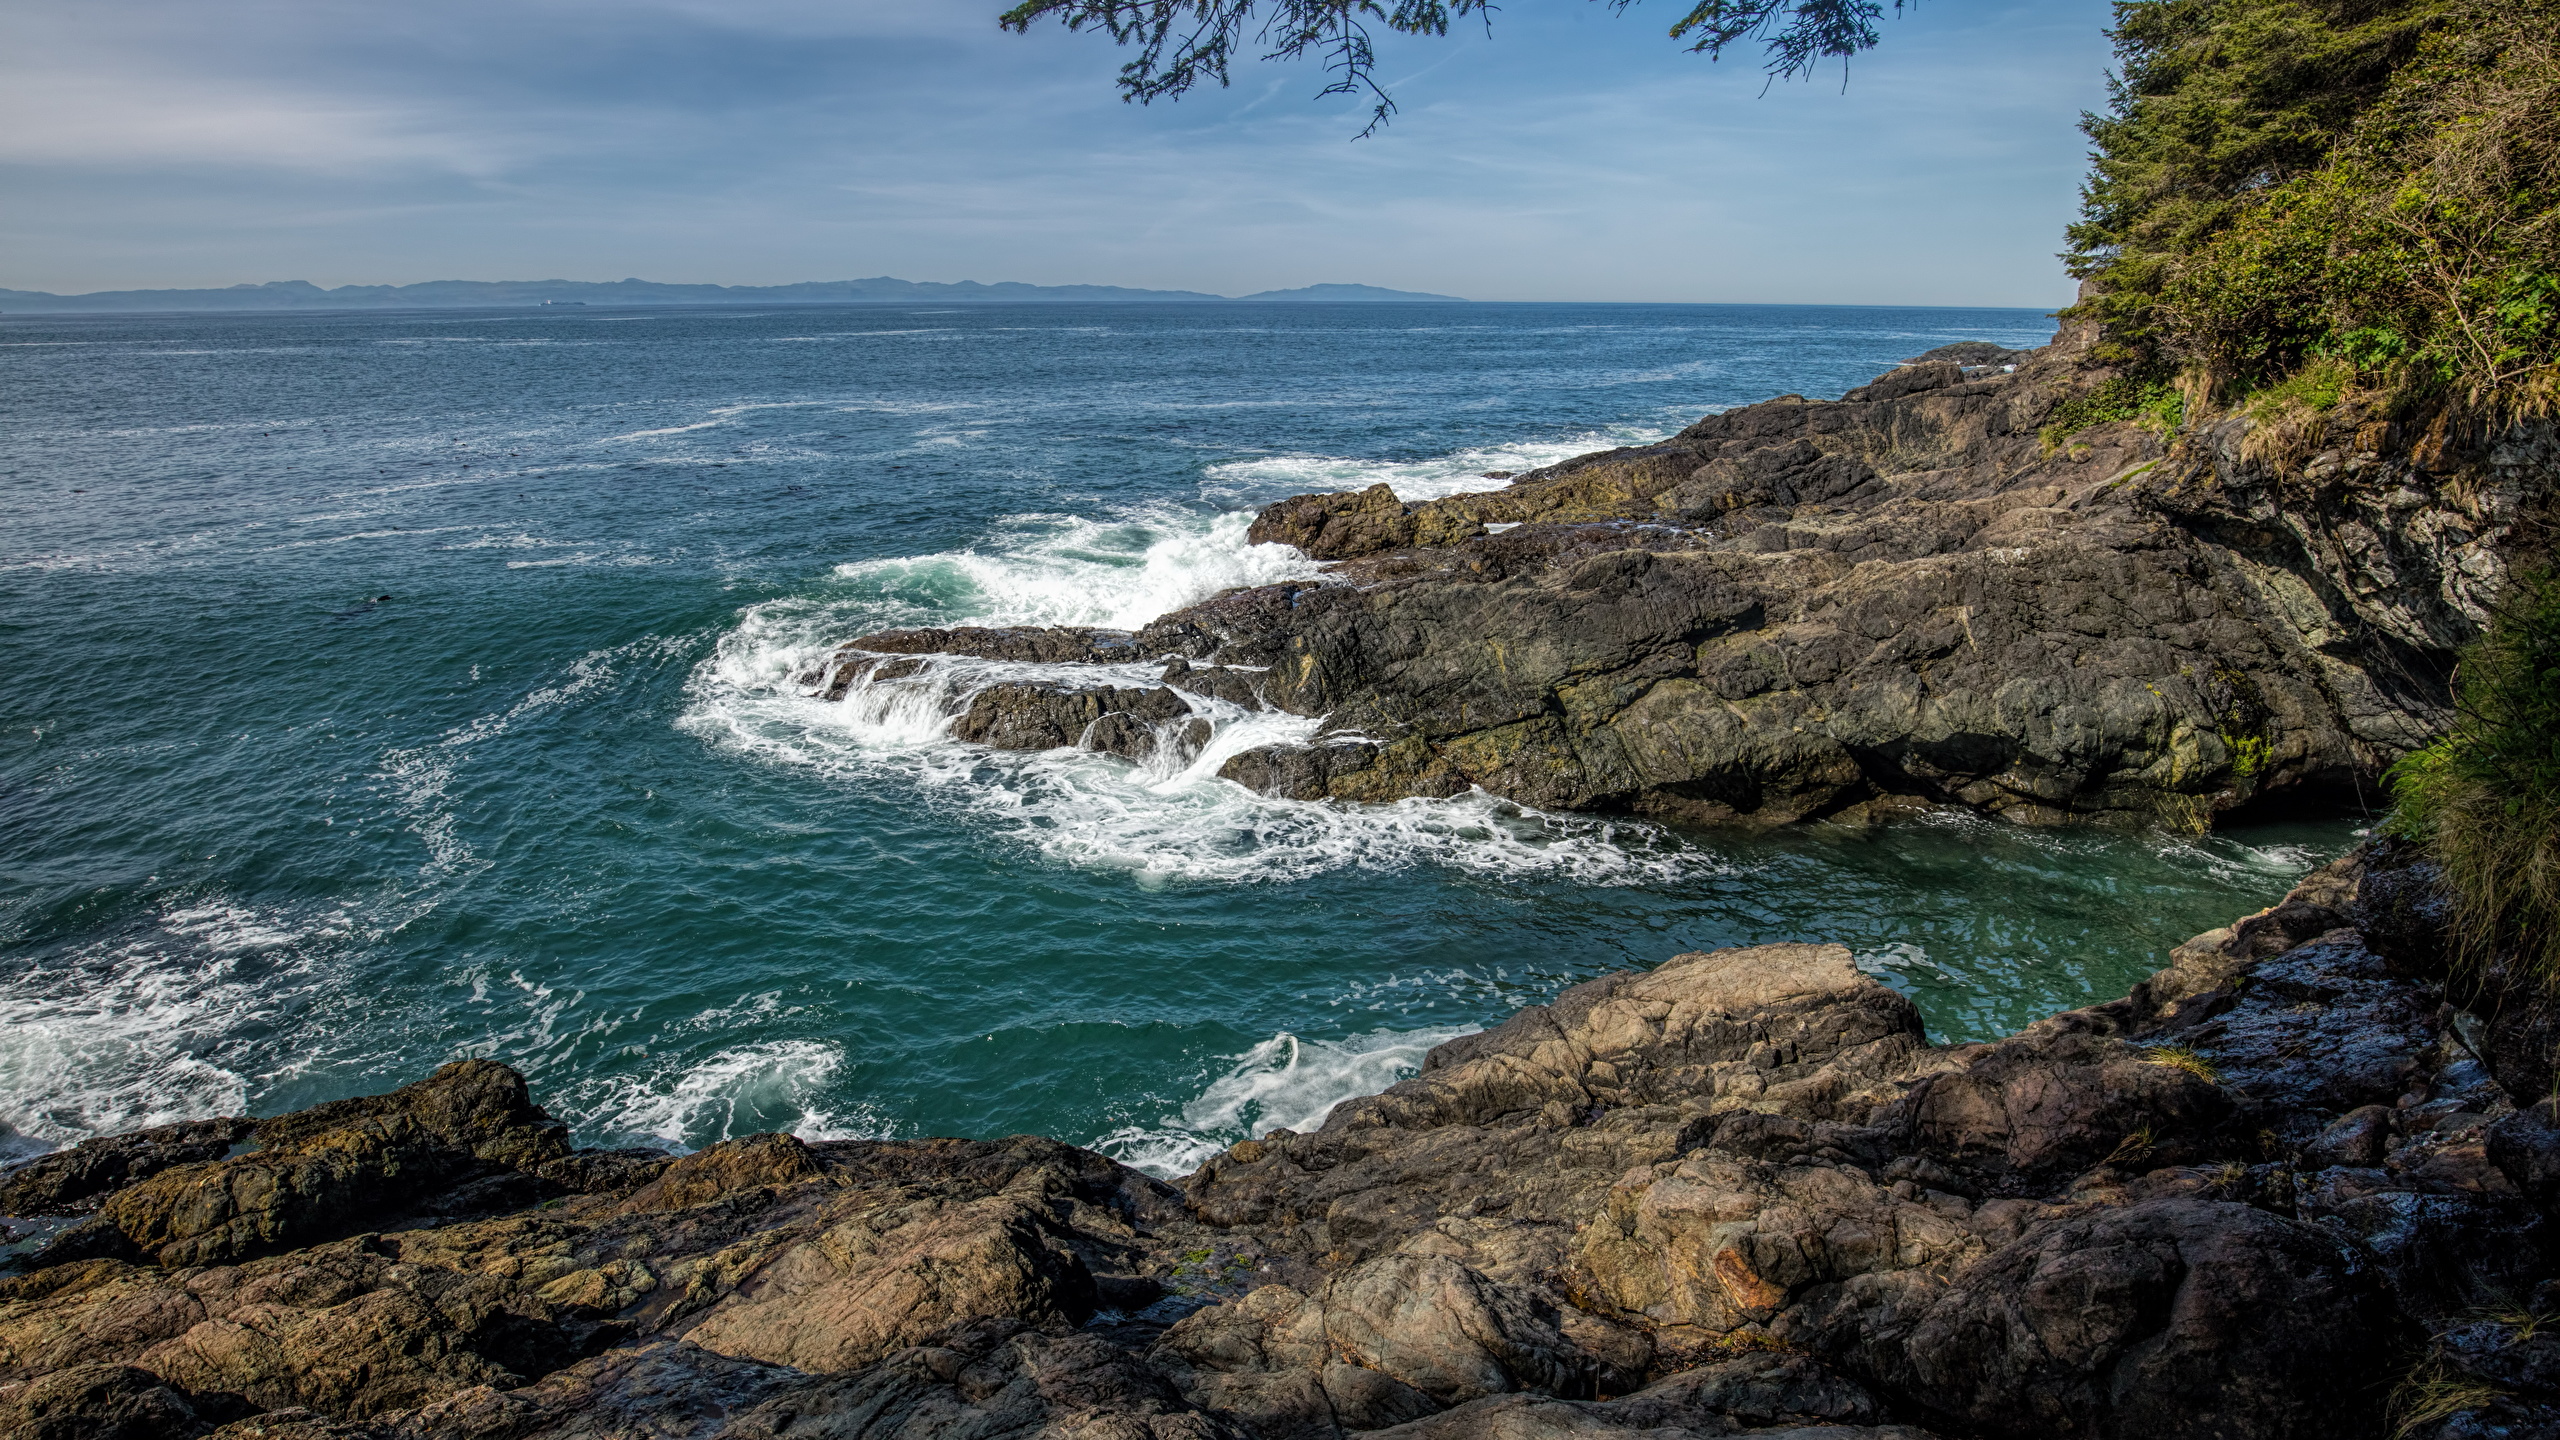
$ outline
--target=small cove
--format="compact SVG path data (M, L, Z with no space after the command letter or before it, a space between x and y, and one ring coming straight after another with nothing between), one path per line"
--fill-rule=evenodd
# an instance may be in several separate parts
M197 1114L278 1110L387 1087L467 1052L515 1063L583 1141L686 1145L780 1127L815 1136L1045 1132L1171 1172L1256 1128L1311 1124L1333 1100L1390 1084L1432 1045L1597 974L1695 949L1779 939L1836 939L1921 1004L1935 1038L1982 1038L2128 986L2178 940L2259 906L2351 842L2355 821L2258 824L2205 839L2027 832L1963 819L1740 836L1529 812L1482 797L1355 810L1261 800L1201 774L1147 774L1095 755L995 756L940 736L941 710L822 706L789 682L814 653L883 624L1133 623L1221 588L1304 573L1303 559L1242 543L1249 510L1288 494L1386 481L1410 498L1672 430L1707 409L1783 392L1835 394L1905 355L1958 339L2033 344L2051 328L2034 312L1694 306L1038 306L579 313L11 318L0 331L10 538L0 560L12 685L0 703L9 857L0 913L0 1113L25 1147Z

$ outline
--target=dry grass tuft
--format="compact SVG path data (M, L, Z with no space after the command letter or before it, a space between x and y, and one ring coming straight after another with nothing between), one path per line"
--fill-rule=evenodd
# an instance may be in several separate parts
M2190 1048L2164 1045L2147 1048L2143 1053L2144 1063L2182 1071L2212 1084L2220 1084L2219 1072L2205 1056Z
M2146 1125L2122 1138L2117 1146L2103 1159L2102 1164L2127 1166L2139 1163L2150 1155L2156 1146L2156 1137L2153 1128Z
M2387 1408L2394 1440L2405 1440L2419 1431L2467 1411L2479 1409L2505 1398L2507 1393L2486 1382L2451 1370L2438 1358L2424 1358L2394 1390Z

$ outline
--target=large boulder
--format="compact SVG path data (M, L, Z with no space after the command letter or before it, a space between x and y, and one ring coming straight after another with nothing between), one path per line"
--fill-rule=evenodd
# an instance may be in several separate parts
M1337 1354L1354 1365L1392 1377L1444 1404L1517 1390L1572 1395L1627 1388L1631 1377L1606 1373L1603 1362L1566 1337L1555 1304L1522 1287L1504 1286L1443 1257L1398 1255L1368 1262L1343 1273L1327 1287L1322 1301L1325 1334Z
M720 1355L677 1340L657 1338L604 1352L554 1371L532 1383L505 1388L484 1385L463 1389L402 1415L385 1440L601 1440L707 1440L775 1395L809 1385L810 1377L789 1369ZM221 1440L265 1440L254 1434Z
M213 1428L190 1396L150 1372L130 1366L97 1363L68 1366L16 1384L0 1384L0 1432L15 1440L185 1440ZM228 1407L214 1409L210 1419L221 1419Z
M1305 1244L1345 1263L1384 1253L1455 1212L1474 1218L1463 1235L1441 1234L1476 1269L1499 1276L1567 1263L1571 1229L1587 1221L1629 1167L1667 1162L1703 1143L1726 1114L1789 1114L1808 1124L1866 1117L1872 1106L1899 1093L1893 1079L1924 1050L1919 1015L1910 1002L1857 970L1848 951L1839 946L1775 945L1678 956L1651 971L1611 975L1570 989L1549 1006L1528 1008L1494 1030L1448 1042L1427 1055L1422 1073L1375 1096L1341 1103L1314 1134L1273 1133L1206 1163L1184 1187L1195 1214L1214 1224L1262 1226L1283 1249Z
M1480 521L1459 513L1406 504L1383 482L1357 492L1301 495L1265 507L1247 532L1250 543L1291 545L1316 560L1339 560L1418 544L1440 545L1485 533Z
M1827 1118L1844 1108L1865 1114L1857 1097L1901 1068L1923 1045L1921 1017L1913 1003L1858 970L1848 949L1835 945L1782 944L1679 955L1648 971L1614 974L1570 988L1549 1005L1527 1008L1490 1030L1448 1042L1427 1054L1421 1075L1379 1095L1338 1106L1326 1128L1398 1127L1475 1123L1560 1102L1577 1110L1681 1102Z
M709 1203L733 1192L758 1187L785 1186L823 1176L826 1168L820 1158L795 1136L775 1132L719 1142L666 1164L620 1205L623 1211L633 1213L680 1210Z
M1045 1208L1002 1196L955 1205L932 1202L892 1204L841 1218L823 1231L778 1253L683 1333L685 1340L718 1353L820 1372L854 1370L952 1326L987 1317L1078 1324L1096 1308L1093 1277Z
M1080 1440L1251 1440L1243 1433L1190 1405L1172 1386L1129 1354L1093 1336L1048 1334L1010 1320L962 1327L855 1374L792 1388L738 1417L719 1432L727 1440L801 1440L972 1440L976 1437L1022 1436Z
M1948 1196L1906 1198L1890 1184L1856 1168L1820 1162L1768 1164L1709 1148L1672 1164L1630 1173L1613 1193L1608 1209L1583 1232L1578 1260L1592 1294L1654 1326L1722 1335L1774 1322L1806 1289L1874 1272L1945 1269L1980 1256L1986 1248L1970 1205Z
M125 1134L94 1137L72 1147L39 1156L0 1175L0 1216L29 1217L81 1214L92 1208L108 1193L177 1166L223 1159L254 1131L255 1122L244 1118L217 1118L159 1126Z
M1977 1183L2014 1192L2034 1188L2037 1180L2076 1174L2104 1161L2155 1162L2193 1152L2180 1145L2216 1127L2233 1105L2217 1082L2119 1037L2062 1031L1985 1045L1939 1075L1924 1078L1904 1105L1915 1149L1981 1179Z
M254 1152L165 1169L112 1193L92 1220L58 1238L46 1253L53 1261L92 1255L129 1255L172 1267L224 1263L356 1231L396 1214L434 1208L441 1200L465 1209L503 1208L541 1198L543 1185L530 1172L570 1154L565 1130L531 1102L521 1074L494 1062L472 1059L446 1065L430 1078L384 1095L333 1102L257 1123ZM497 1182L468 1197L444 1193L471 1181Z
M473 1386L515 1386L576 1359L607 1337L597 1326L501 1277L408 1265L352 1241L173 1277L107 1259L60 1265L0 1283L0 1386L35 1381L84 1364L135 1367L186 1393L243 1396L257 1408L307 1407L330 1415L355 1418L407 1409Z
M2373 1383L2408 1337L2384 1282L2351 1241L2246 1205L2177 1198L2048 1223L1938 1286L1896 1286L1849 1294L1838 1312L1805 1330L1889 1390L1966 1431L2000 1437L2104 1437L2108 1440L2288 1440L2375 1433L2383 1395Z
M1231 1302L1200 1308L1171 1327L1147 1356L1152 1367L1172 1380L1191 1401L1250 1435L1278 1440L1332 1440L1344 1433L1381 1428L1437 1411L1444 1403L1403 1380L1342 1354L1329 1332L1324 1298L1272 1283Z
M1002 750L1045 750L1063 747L1090 748L1141 761L1155 755L1169 726L1177 748L1196 749L1208 731L1206 720L1196 720L1184 699L1168 687L1078 689L1038 683L1002 683L978 691L952 726L953 737ZM1195 722L1195 729L1176 722Z

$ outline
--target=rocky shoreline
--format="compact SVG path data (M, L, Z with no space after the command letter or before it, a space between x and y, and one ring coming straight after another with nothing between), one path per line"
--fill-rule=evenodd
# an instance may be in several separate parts
M2373 796L2383 767L2444 729L2454 652L2479 634L2535 476L2560 465L2560 430L2538 421L2484 444L2438 428L2416 433L2350 401L2317 421L2230 415L2169 440L2137 420L2071 427L2119 376L2092 326L2072 326L2042 350L1920 358L1831 403L1788 396L1705 418L1663 443L1582 456L1485 491L1408 504L1387 489L1291 498L1262 511L1250 538L1290 544L1329 566L1321 579L1230 591L1129 632L1071 628L903 630L856 638L800 678L816 697L932 682L955 659L1043 668L975 677L957 697L956 736L1006 750L1078 745L1138 759L1201 753L1218 703L1318 720L1314 744L1261 746L1220 758L1218 773L1266 794L1369 802L1482 790L1547 809L1631 811L1684 822L1768 824L1913 804L1952 804L2026 823L2206 826L2235 810ZM1158 681L1130 678L1139 664L1168 664Z
M2550 1218L2560 1203L2560 1022L2535 981L2453 961L2436 877L2406 845L2382 840L2310 876L2279 905L2187 943L2135 991L1986 1044L1930 1045L1915 1007L1826 944L1695 953L1595 980L1431 1053L1416 1078L1231 1148L1172 1185L1056 1140L727 1141L690 1155L577 1149L505 1064L463 1060L389 1094L96 1139L0 1172L0 1432L12 1440L834 1437L838 1440L1674 1440L1747 1434L1809 1440L2282 1440L2560 1435L2560 1282ZM1408 504L1383 487L1274 504L1252 530L1327 564L1318 580L1227 592L1138 629L903 630L855 638L799 677L809 695L841 703L931 688L963 741L1016 750L1081 746L1304 799L1374 801L1484 789L1531 805L1761 824L1951 804L2025 823L2208 826L2220 815L2357 789L2444 723L2451 655L2479 632L2533 474L2560 462L2548 424L2472 447L2345 407L2313 426L2232 416L2167 441L2139 423L2067 424L2116 378L2090 330L2036 351L1925 356L1832 403L1791 396L1704 419L1664 443L1582 457L1486 491ZM1222 723L1257 709L1299 717L1307 742L1218 749Z
M1603 1437L2271 1437L2560 1435L2560 1339L2536 1328L2560 1304L2546 1216L2560 1200L2560 1125L2543 1010L2450 978L2430 871L2386 841L2315 873L2279 905L2189 943L2135 992L1984 1045L1930 1046L1911 1004L1816 943L1694 954L1594 981L1432 1052L1420 1076L1336 1108L1318 1131L1241 1142L1174 1186L1049 1139L823 1142L760 1135L689 1154L576 1150L503 1064L464 1060L402 1090L263 1119L216 1119L83 1143L0 1176L0 1213L51 1235L0 1277L0 1431L14 1437L935 1437L1275 1440Z

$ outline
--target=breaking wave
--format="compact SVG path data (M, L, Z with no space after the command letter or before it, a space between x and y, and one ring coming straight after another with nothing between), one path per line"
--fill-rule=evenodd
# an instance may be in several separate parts
M810 1141L882 1138L892 1129L871 1108L831 1094L845 1061L841 1045L810 1039L783 1039L735 1045L690 1063L670 1063L644 1073L584 1078L551 1107L583 1134L688 1150L751 1134L786 1131Z
M841 565L834 573L857 612L867 607L878 611L877 627L900 624L1082 625L1129 629L1226 589L1315 577L1318 568L1291 546L1247 543L1251 512L1202 513L1148 507L1106 521L1053 513L1007 517L985 546L918 557L874 560Z
M1293 547L1248 542L1251 511L1151 507L1103 519L1051 514L1010 516L983 542L957 551L841 564L815 591L749 606L692 675L680 726L729 751L845 781L897 783L1063 865L1130 872L1140 883L1284 881L1352 866L1387 870L1428 863L1496 875L1542 875L1596 885L1647 883L1719 867L1650 825L1547 814L1484 794L1367 806L1261 796L1217 775L1227 758L1258 746L1318 743L1321 720L1186 695L1191 714L1165 729L1154 760L1139 764L1072 746L1039 753L993 751L951 739L951 724L988 684L1033 680L1074 688L1162 684L1162 663L1054 666L930 656L916 673L855 683L839 701L816 699L803 680L848 638L885 628L928 625L1085 625L1129 629L1233 587L1317 578L1321 570ZM1537 461L1538 446L1466 451L1401 468L1398 493L1453 493L1468 466ZM1354 480L1292 469L1301 460L1288 457L1213 467L1210 486L1269 495L1301 483L1333 489ZM1581 453L1606 437L1580 436L1552 445L1559 454Z
M254 1083L275 1079L294 1065L261 1045L281 1017L301 1012L330 983L329 953L351 924L340 910L305 916L213 898L175 904L118 935L48 957L10 976L0 988L0 1146L25 1151L202 1116L243 1113Z
M1284 881L1348 867L1392 869L1427 863L1498 875L1546 875L1600 885L1641 883L1714 868L1717 863L1648 825L1547 814L1484 794L1369 805L1287 800L1258 794L1217 775L1227 758L1257 746L1314 744L1319 720L1188 695L1192 716L1163 727L1154 757L1138 763L1070 746L1038 753L995 751L951 739L951 724L978 691L1001 679L1044 679L1071 686L1159 684L1160 666L1045 666L935 657L915 676L855 684L839 702L809 697L793 680L849 632L835 628L791 640L751 623L731 634L696 675L683 725L732 751L845 781L894 781L1062 864L1131 872L1140 883ZM1192 717L1208 722L1205 741L1178 732Z
M1474 1030L1462 1025L1411 1031L1379 1030L1337 1041L1305 1039L1284 1031L1229 1059L1229 1066L1178 1112L1150 1125L1127 1126L1097 1140L1091 1147L1133 1167L1168 1180L1189 1173L1211 1156L1236 1143L1283 1127L1302 1134L1319 1128L1334 1107L1343 1101L1377 1093L1418 1072L1429 1049Z
M1291 494L1361 489L1386 482L1400 499L1410 502L1499 488L1510 482L1489 472L1517 475L1598 450L1653 443L1669 437L1671 430L1637 425L1617 425L1550 439L1467 448L1434 457L1397 461L1290 453L1224 463L1207 468L1202 496L1214 502L1263 504Z

